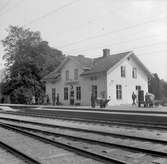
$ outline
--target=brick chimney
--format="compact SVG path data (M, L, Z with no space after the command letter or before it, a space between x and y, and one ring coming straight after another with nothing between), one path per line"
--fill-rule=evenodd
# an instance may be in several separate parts
M103 57L106 57L110 55L110 49L105 48L104 50L103 48Z

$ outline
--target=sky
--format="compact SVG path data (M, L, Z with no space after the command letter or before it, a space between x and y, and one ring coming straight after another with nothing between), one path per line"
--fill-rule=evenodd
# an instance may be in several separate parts
M102 48L109 48L112 54L128 51L133 51L148 69L153 73L158 73L159 77L165 79L167 82L167 0L0 0L0 40L4 39L7 34L6 29L11 25L23 26L25 28L29 28L34 31L40 31L41 33L42 39L48 41L49 45L63 51L64 54L69 55L77 55L82 54L88 57L94 58L102 55ZM0 69L4 67L4 61L2 59L4 52L2 44L0 42Z

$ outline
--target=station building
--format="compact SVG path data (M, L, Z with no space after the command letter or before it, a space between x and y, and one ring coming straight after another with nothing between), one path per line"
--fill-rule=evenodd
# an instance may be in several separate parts
M58 94L60 103L64 105L71 105L70 96L74 96L74 105L78 105L91 106L91 94L93 93L96 98L103 97L110 99L108 105L132 104L132 94L133 92L137 94L139 89L143 90L145 94L148 90L148 81L151 74L148 70L138 58L132 51L116 54L111 55L109 49L103 49L103 54L101 57L92 59L82 56L84 55L72 56L67 56L57 68L51 73L44 77L46 88L46 94L49 98L51 104L53 100Z

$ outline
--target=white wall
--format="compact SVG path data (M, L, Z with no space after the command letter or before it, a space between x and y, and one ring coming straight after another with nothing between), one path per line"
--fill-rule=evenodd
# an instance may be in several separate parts
M73 61L74 60L69 60L62 69L61 72L61 76L60 80L55 82L56 83L51 83L47 82L46 85L46 94L48 94L52 104L52 88L55 88L56 90L56 96L58 92L59 94L60 102L64 104L64 105L68 105L70 101L69 102L69 97L68 100L64 100L64 87L68 87L69 89L68 91L70 92L70 87L71 89L70 85L67 85L66 82L67 82L65 78L67 77L65 77L66 73L66 70L69 70L69 79L74 79L74 69L78 67L79 75L81 71L80 66L78 63ZM75 91L75 87L81 84L79 83L77 84L76 84L74 88L74 93Z
M109 105L131 104L132 100L131 96L133 91L137 93L136 89L136 85L140 85L142 90L146 93L148 90L148 82L147 84L148 79L146 75L131 57L130 56L130 60L126 60L113 70L111 69L107 71L107 73L101 73L93 76L97 76L97 80L91 80L90 77L79 77L78 83L74 84L73 83L74 89L74 96L76 100L76 86L81 86L81 99L80 104L83 105L90 105L91 103L91 86L93 85L97 85L98 91L98 97L102 96L99 94L103 91L106 91L108 99L110 96L111 102L110 100ZM46 83L46 94L48 94L50 98L51 103L52 101L52 88L56 88L56 96L58 92L60 96L60 102L64 104L64 105L68 105L70 104L70 100L64 100L64 87L68 87L69 89L69 95L70 93L70 85L66 84L65 75L65 71L69 69L69 73L70 79L74 79L74 70L76 67L79 71L80 75L83 71L79 63L71 59L65 65L61 71L61 79L55 83ZM116 85L118 84L122 85L122 99L117 101L116 96ZM120 68L122 66L126 66L126 78L122 78ZM137 68L137 79L132 78L132 70L133 66Z
M105 73L101 73L97 75L97 80L91 80L90 77L83 77L79 76L78 82L79 83L73 84L74 90L74 94L75 102L80 102L81 105L91 105L91 86L93 85L97 85L97 91L98 95L96 96L100 97L100 93L104 90L107 94L107 88L106 75ZM46 94L48 94L50 99L51 104L52 102L52 88L56 88L56 96L58 92L60 97L60 102L64 104L64 105L68 105L70 104L70 100L64 100L64 87L68 87L69 89L69 95L70 93L70 88L71 88L69 84L66 84L65 74L66 70L69 70L69 77L70 79L74 79L74 70L76 67L79 71L79 75L83 72L83 71L79 63L74 60L69 60L65 65L61 71L61 79L55 83L51 83L47 82L46 85ZM81 101L77 101L76 98L76 86L81 86Z
M136 86L136 85L140 85L142 90L144 90L144 92L145 94L148 90L148 80L147 76L141 69L134 60L130 57L129 60L127 59L117 67L113 70L112 69L108 70L107 75L107 96L110 97L111 100L108 105L114 105L127 104L131 104L132 102L132 96L133 90L137 95ZM122 98L121 100L117 100L116 97L116 85L120 85L118 84L122 85ZM121 66L125 66L126 68L126 76L125 78L121 77ZM132 78L132 68L135 67L137 68L137 77L136 79Z

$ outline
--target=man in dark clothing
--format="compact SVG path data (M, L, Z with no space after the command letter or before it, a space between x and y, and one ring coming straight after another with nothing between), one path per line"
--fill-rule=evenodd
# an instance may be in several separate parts
M47 106L50 102L49 97L50 96L46 95L46 98Z
M132 94L132 102L133 100L132 106L135 105L136 105L135 100L136 100L136 96L134 92Z
M91 95L91 107L94 108L95 108L95 98L93 92Z
M147 92L145 95L145 107L149 107L149 96Z
M72 84L71 86L70 99L70 105L74 105L74 90Z
M56 105L60 105L59 98L59 94L57 94L56 101L57 99L56 104Z

